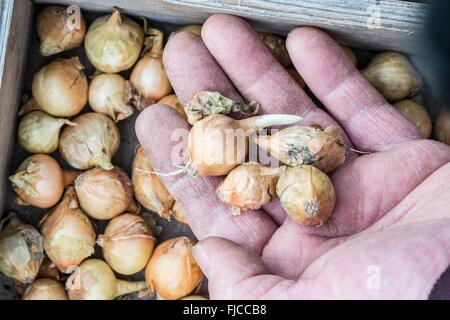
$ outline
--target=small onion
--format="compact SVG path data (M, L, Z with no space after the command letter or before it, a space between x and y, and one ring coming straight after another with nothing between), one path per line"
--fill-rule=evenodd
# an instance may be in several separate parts
M37 15L36 22L37 31L41 42L40 49L40 54L43 56L48 56L79 47L83 41L86 31L86 23L78 7L74 12L70 12L69 7L61 6L47 6Z
M50 156L43 154L37 154L29 157L20 165L15 174L9 177L9 179L12 183L14 191L17 193L22 200L31 205L41 208L49 208L55 205L60 199L64 191L64 180L62 171L58 163Z
M70 300L112 300L120 296L146 289L147 285L145 281L130 281L120 280L116 278L113 271L108 264L101 260L97 259L88 259L82 263L68 279L66 283L66 287Z
M145 153L144 149L140 146L136 149L136 154L133 162L132 175L132 182L135 196L139 203L149 210L158 213L163 218L168 219L173 215L171 209L175 201L174 199L166 188L162 183L157 175L151 173L153 170L149 159Z
M334 188L332 183L327 175L315 167L308 165L302 165L291 168L288 167L280 177L277 184L277 193L280 199L281 204L291 219L296 223L308 226L320 226L324 224L332 214L334 208L336 197Z
M172 209L174 218L179 222L187 226L189 226L189 224L186 216L179 203L179 202L176 201L173 206Z
M206 297L198 295L190 295L192 296L188 296L181 299L179 300L209 300Z
M355 67L357 67L358 63L357 57L356 56L352 49L351 49L348 47L340 45L341 49L343 50L347 57L348 57Z
M292 62L285 44L285 40L282 38L278 36L272 34L264 33L259 33L260 37L267 46L271 51L274 56L283 67L285 67L289 66Z
M95 168L83 173L76 179L74 183L80 206L88 215L96 219L103 220L108 220L126 211L136 213L138 209L133 199L133 192L131 182L126 173L116 167L110 170L106 170L99 168Z
M201 282L203 278L203 274L193 256L192 252L192 248L194 244L192 240L186 237L179 237L162 242L157 246L146 268L145 275L149 288L154 290L165 299L170 300L175 300L186 296L192 292Z
M201 35L202 25L190 25L183 27L177 30L174 34L184 32L190 32L197 35L201 37Z
M55 263L51 261L48 257L44 257L44 259L42 263L38 273L37 278L43 278L50 279L59 280L61 279L61 275Z
M59 282L55 280L51 279L47 279L43 278L44 279L39 279L35 281L29 286L27 288L24 293L22 297L23 300L68 300L68 297L63 285Z
M23 223L14 213L4 220L0 222L0 272L25 284L31 283L35 279L43 260L44 256L43 239L37 230L33 226Z
M450 112L446 110L442 110L436 122L434 133L435 137L438 141L442 142L448 145L450 145Z
M126 213L113 218L106 227L104 234L99 236L97 242L102 248L103 255L106 261L111 267L115 271L121 274L130 275L138 272L145 268L153 252L155 243L155 239L152 235L152 231L151 227L142 217L132 214Z
M81 171L71 170L66 170L68 169L64 170L63 169L64 185L66 187L73 184L75 180L82 172Z
M64 160L77 169L89 169L93 167L100 167L107 170L112 169L111 158L118 150L120 142L120 135L119 130L115 123L107 116L99 113L86 113L76 118L73 122L77 124L76 126L66 127L63 131L60 138L59 150Z
M132 115L134 111L133 107L129 104L131 101L133 96L131 83L118 74L105 74L107 73L94 76L89 87L89 104L94 111L105 114L111 117L115 122L126 119Z
M45 66L34 76L32 84L32 93L36 103L35 107L51 115L59 117L70 117L76 115L84 108L87 103L88 97L88 81L83 71L84 67L76 56L69 59L59 59Z
M142 109L146 106L154 103L167 95L172 91L172 87L167 75L162 59L163 47L163 35L162 31L155 29L147 29L145 25L146 32L151 35L151 36L146 39L146 48L143 56L138 62L134 68L131 75L130 80L136 92L139 108Z
M69 273L86 258L94 253L95 239L96 235L92 224L88 218L78 207L75 191L73 187L69 187L59 205L44 217L40 224L41 233L44 239L44 246L46 254L55 264L61 272Z
M175 94L171 94L171 95L166 96L161 99L156 103L160 104L164 104L169 106L176 110L185 120L187 120L187 116L183 106Z
M114 7L112 15L100 17L93 22L89 28L85 40L85 50L89 60L98 70L108 73L117 73L131 68L136 62L140 55L144 38L144 34L141 27L131 19L121 15L118 9Z
M70 125L74 125L73 123L67 120L59 118L55 118L41 111L34 111L25 115L21 120L18 127L18 139L21 146L27 151L31 153L51 153L57 150L58 146L60 133L61 129L65 124Z
M405 99L392 104L400 113L414 124L420 132L422 137L426 139L430 137L432 130L432 122L427 110L424 105L415 101L411 99Z

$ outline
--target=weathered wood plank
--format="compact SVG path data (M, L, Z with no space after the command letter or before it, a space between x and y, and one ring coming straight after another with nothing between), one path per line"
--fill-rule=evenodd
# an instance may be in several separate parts
M113 5L122 8L125 12L143 15L155 20L173 22L182 24L203 22L210 14L217 12L228 13L242 16L248 18L256 27L274 31L281 34L286 34L296 26L305 25L323 28L341 42L358 47L376 49L390 49L408 52L415 52L413 45L423 26L427 8L425 4L394 0L310 0L304 1L282 0L135 0L131 1L115 0L94 1L90 0L34 0L38 3L67 3L76 4L85 9L109 11Z
M4 0L1 4L0 29L0 147L2 151L0 154L0 217L3 213L5 190L7 184L8 165L11 155L11 149L14 132L17 109L20 102L22 79L25 63L25 59L29 40L30 28L32 20L32 3L28 0Z

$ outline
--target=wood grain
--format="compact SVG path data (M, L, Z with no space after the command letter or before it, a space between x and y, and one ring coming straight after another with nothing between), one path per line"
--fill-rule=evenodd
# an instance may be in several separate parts
M182 24L201 23L210 15L217 12L234 14L247 18L258 28L275 32L281 34L286 34L295 27L305 25L318 27L328 31L335 38L342 43L361 48L382 50L389 49L411 53L415 52L414 44L423 27L427 7L425 4L394 0L309 0L305 1L289 0L138 0L131 1L111 0L93 1L89 0L36 0L37 3L67 3L76 4L85 9L105 11L110 11L112 6L117 6L129 14L133 13L146 16L155 20ZM380 15L379 25L375 23L378 11Z
M0 151L0 189L0 217L3 213L7 181L8 169L12 150L11 149L15 128L17 110L20 103L22 80L24 71L25 61L32 19L32 3L28 0L4 0L1 4L0 27Z

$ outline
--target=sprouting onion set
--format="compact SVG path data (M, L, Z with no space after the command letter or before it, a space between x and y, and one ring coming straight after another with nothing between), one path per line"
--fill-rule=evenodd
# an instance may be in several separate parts
M186 105L181 104L174 93L163 64L164 34L160 29L149 27L147 19L131 20L114 7L112 14L99 17L88 26L82 14L75 24L69 17L65 6L46 6L36 16L36 27L40 42L40 55L47 57L81 47L96 71L87 76L85 67L77 56L53 59L34 75L30 88L31 94L19 111L17 142L29 155L12 173L9 178L17 206L42 208L45 214L37 225L25 224L16 213L7 213L0 225L0 272L15 280L23 299L36 300L93 299L117 299L135 291L146 298L155 294L160 299L206 299L196 292L205 278L191 252L195 242L194 238L180 235L158 243L158 229L143 211L153 212L160 219L175 220L187 226L188 222L177 202L162 183L157 175L170 174L189 174L193 176L226 176L217 189L217 195L230 209L230 214L245 214L246 210L259 209L277 197L290 219L301 225L321 227L332 215L336 197L332 182L328 175L344 164L349 152L339 127L297 126L302 117L285 114L258 115L259 107L257 100L246 103L234 101L218 92L203 91L196 93ZM173 107L191 126L188 143L188 152L185 166L172 173L156 173L143 148L136 145L134 158L130 155L130 175L112 161L123 140L118 124L157 102ZM385 52L376 55L361 72L403 115L416 125L425 139L432 135L432 123L421 94L422 77L405 56L394 52ZM292 66L283 38L261 32L261 37L277 59L302 88L307 85ZM268 167L256 162L247 162L249 139L280 162L278 167ZM444 111L437 120L433 136L450 145L450 114ZM259 135L257 130L274 126L285 126L272 135ZM201 25L191 25L175 31L201 33ZM359 64L355 53L348 47L341 47L353 63ZM231 132L233 148L222 148ZM97 231L97 224L106 221L106 228L100 235ZM123 280L144 272L145 279ZM96 247L101 249L101 257L94 257ZM240 144L238 131L246 132ZM65 165L54 157L56 151ZM206 160L204 148L208 149Z

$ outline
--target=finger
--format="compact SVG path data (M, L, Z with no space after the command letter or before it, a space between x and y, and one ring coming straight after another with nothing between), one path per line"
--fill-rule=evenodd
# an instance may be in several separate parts
M205 274L209 281L209 292L212 299L282 299L288 297L287 293L294 282L288 281L280 277L270 275L260 257L247 251L237 244L222 238L207 238L196 245L193 252L196 260Z
M173 36L168 42L165 48L163 57L166 70L172 85L177 96L182 104L186 104L197 93L201 91L217 91L233 100L242 102L243 100L223 71L211 55L200 37L190 32L182 32Z
M354 66L334 40L322 31L312 28L305 27L296 29L289 34L287 41L287 47L293 62L296 68L312 91L322 102L328 110L349 135L354 144L362 150L381 150L391 145L414 139L419 139L420 135L415 126L404 117L383 98L369 83Z
M264 245L276 229L274 222L262 211L249 211L238 217L232 216L228 208L222 204L215 193L220 179L216 178L193 177L186 174L168 177L160 176L161 180L179 204L185 214L196 236L200 239L210 236L221 236L239 243L251 251L260 253ZM171 108L163 105L153 105L142 112L136 120L136 133L139 141L151 161L153 168L156 172L165 173L171 172L177 169L175 166L185 159L185 150L187 150L187 138L189 127L179 113Z
M318 108L303 90L282 66L276 60L256 32L248 23L239 17L222 14L215 14L206 21L202 28L202 38L209 50L242 95L249 100L254 100L260 103L262 113L272 114L281 113L297 114L305 118L303 124L318 124L325 126L337 123L327 114Z

